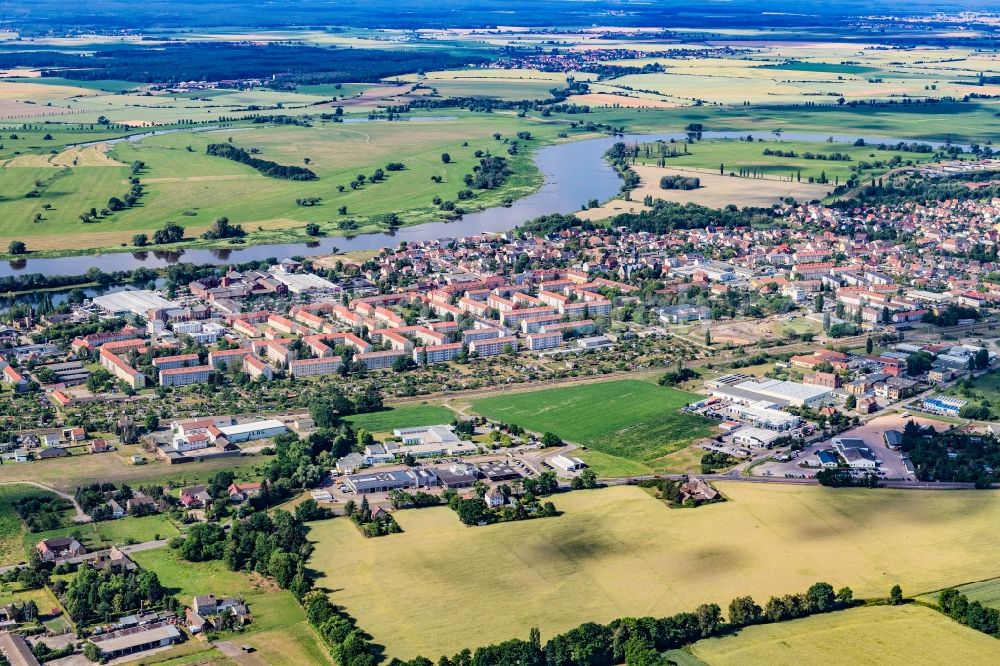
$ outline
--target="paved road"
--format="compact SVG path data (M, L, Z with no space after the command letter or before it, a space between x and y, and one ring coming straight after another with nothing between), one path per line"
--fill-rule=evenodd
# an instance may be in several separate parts
M717 481L770 484L803 485L820 485L815 478L756 477L741 476L736 469L724 474L696 475L707 481ZM975 483L940 482L899 481L880 481L880 487L899 489L948 490L966 490L975 488ZM662 478L679 479L683 475L647 475L643 476L607 480L601 481L607 485L627 485L638 481Z

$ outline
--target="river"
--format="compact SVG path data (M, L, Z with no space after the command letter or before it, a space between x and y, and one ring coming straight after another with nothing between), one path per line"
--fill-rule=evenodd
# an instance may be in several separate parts
M378 249L403 243L507 231L532 218L551 213L569 213L580 209L581 205L592 199L604 201L614 196L620 188L620 177L602 156L616 142L634 143L638 142L684 140L689 134L685 132L671 133L611 136L546 146L536 151L534 159L545 180L539 191L515 201L511 207L497 207L466 214L459 220L404 227L394 232L320 238L315 241L215 249L158 250L15 260L0 264L0 275L7 276L28 273L41 273L47 275L81 275L94 265L106 272L131 270L138 267L163 268L183 261L201 265L222 265L277 257L326 255L337 249L341 252ZM785 132L780 137L789 140L826 141L831 135ZM706 132L700 133L703 139L746 137L748 132ZM918 140L881 137L862 137L867 144L913 142ZM117 139L132 141L177 130L162 130ZM832 135L833 142L853 143L859 135ZM755 133L758 138L774 139L770 133ZM918 141L938 147L944 142ZM202 131L219 131L216 127Z

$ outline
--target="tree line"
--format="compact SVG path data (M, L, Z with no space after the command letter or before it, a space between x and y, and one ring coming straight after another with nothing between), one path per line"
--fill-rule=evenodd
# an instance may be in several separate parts
M663 662L661 654L707 638L723 636L745 626L773 623L849 608L855 605L852 589L845 587L836 592L828 583L818 582L803 593L770 598L762 608L749 596L735 598L728 606L728 623L719 604L704 604L691 611L664 617L619 618L607 624L589 622L553 637L543 644L537 628L530 629L528 640L512 639L472 650L466 649L451 657L441 656L436 666L609 666L623 663L629 666L652 666ZM359 631L354 624L326 602L311 597L306 602L307 617L336 622L344 630L336 635L343 638L342 642L333 647L334 657L345 656L340 647L347 640L345 630ZM433 662L423 656L406 661L392 659L389 666L435 666ZM337 661L342 664L372 664L368 662L341 661ZM322 622L317 628L326 641ZM364 644L356 639L351 644Z
M314 180L318 178L314 172L307 168L294 165L282 165L269 160L253 157L249 151L227 143L214 143L208 145L206 149L207 154L222 157L250 166L265 176L273 178L292 180Z

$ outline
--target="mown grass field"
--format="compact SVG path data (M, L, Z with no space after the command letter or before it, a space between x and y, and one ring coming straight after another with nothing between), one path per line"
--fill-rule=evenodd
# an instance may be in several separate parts
M0 565L16 563L25 560L26 555L23 545L25 540L29 540L33 537L13 507L15 501L28 497L52 497L51 493L31 485L11 484L9 485L0 485ZM72 515L68 513L67 518Z
M666 456L682 449L695 440L710 435L715 428L711 421L679 412L681 407L700 398L696 395L636 380L623 380L495 396L474 401L471 407L474 411L492 419L515 424L536 432L554 432L565 440L585 446L606 455L643 466L639 467L628 466L600 457L592 457L590 461L600 476L616 476L618 472L643 473L658 469Z
M729 501L692 510L671 510L638 487L619 487L557 495L553 500L562 515L556 518L466 529L446 507L397 512L403 533L380 539L364 539L348 521L336 520L314 524L311 538L318 543L310 565L324 575L318 582L387 648L388 655L409 658L419 653L431 658L514 636L526 637L529 626L540 626L544 639L586 621L608 621L620 616L665 615L695 608L699 603L716 602L725 607L734 596L749 594L762 603L770 596L802 591L818 580L852 587L858 597L885 596L892 585L900 584L907 596L994 575L1000 537L992 527L1000 515L1000 496L972 491L933 493L886 490L846 490L730 482L717 484ZM455 609L461 609L463 621L455 622Z
M203 483L213 474L222 469L232 469L238 478L248 479L254 476L253 468L267 461L269 457L258 455L236 459L220 459L192 463L178 467L154 460L145 465L133 465L116 453L112 454L77 456L18 464L7 464L0 466L0 482L35 481L72 494L78 486L90 484L96 479L112 483L126 483L131 484L159 482L166 483L173 481L183 485Z
M50 590L47 588L31 589L25 589L21 587L19 583L2 583L0 586L0 604L5 605L16 602L23 603L30 600L34 600L38 606L42 613L48 613L49 609L56 607L57 602Z
M353 415L343 419L355 429L365 429L372 433L379 433L390 432L394 429L444 424L450 424L455 418L455 414L448 408L438 405L419 404L421 405L406 405L385 410L380 412Z
M131 543L141 543L158 539L168 539L180 534L178 527L165 515L159 514L141 517L126 517L121 519L80 524L70 524L59 529L36 533L27 532L24 536L24 547L25 553L42 539L62 537L80 533L82 537L82 543L90 550L118 545L127 545Z
M307 624L303 610L291 593L277 588L272 581L240 572L232 572L220 561L192 563L180 560L175 552L165 547L135 553L132 557L142 568L155 571L163 585L183 603L189 606L194 595L213 593L219 596L237 596L245 600L254 619L245 632L234 634L232 638L238 645L248 644L255 648L257 657L267 664L332 664L327 652L313 630Z
M755 170L766 178L797 181L800 174L802 183L808 182L809 178L819 179L823 173L829 180L829 190L837 182L843 183L856 173L850 169L862 163L886 162L898 156L903 162L911 161L915 163L929 160L933 154L902 151L878 150L871 146L857 146L847 143L811 142L779 139L771 135L754 134L756 141L750 142L733 139L704 140L688 144L686 154L683 144L650 144L652 156L647 159L641 151L639 162L656 166L660 145L669 153L674 147L679 155L666 158L666 167L702 169L717 175L722 165L724 176L744 170ZM806 153L829 156L834 153L850 155L851 161L835 161L803 158ZM883 167L856 172L863 180L883 173L889 169ZM796 153L797 157L781 157L763 154L765 149Z
M796 666L807 663L819 666L841 664L893 664L928 665L996 663L1000 660L1000 641L964 626L929 608L913 605L865 607L776 624L756 626L741 630L737 635L697 642L690 649L695 656L711 666Z

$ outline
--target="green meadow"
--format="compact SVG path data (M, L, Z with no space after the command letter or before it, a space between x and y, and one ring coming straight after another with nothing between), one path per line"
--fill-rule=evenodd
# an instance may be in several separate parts
M753 142L730 139L717 139L698 141L686 144L682 143L656 143L648 144L652 157L647 157L640 151L639 162L656 166L661 149L665 152L664 167L701 169L717 175L721 166L725 175L746 170L758 173L767 178L796 179L806 182L811 178L819 180L824 174L831 184L845 182L855 174L864 182L889 170L887 164L896 158L902 163L918 163L930 160L934 154L891 150L879 150L872 146L858 146L848 143L784 140L772 134L747 133L755 137ZM830 160L830 156L837 154L849 156L850 160ZM785 156L765 155L764 150L785 153ZM828 159L805 159L806 153ZM787 153L794 153L796 157L789 157ZM876 167L877 162L886 163Z
M438 405L405 405L378 412L352 415L343 419L355 429L364 429L372 433L379 433L390 432L397 428L405 428L444 424L450 424L455 418L455 414L448 408Z
M451 201L466 211L496 206L532 192L542 182L531 156L537 146L553 141L567 127L557 123L532 123L530 140L517 139L516 134L525 129L525 121L503 114L467 114L448 121L379 122L355 124L315 121L313 127L256 125L201 132L182 132L116 144L106 156L91 149L72 162L69 155L50 159L43 154L22 156L0 171L0 213L6 221L0 242L4 246L11 240L23 240L31 251L130 245L135 232L149 235L170 220L187 228L187 238L196 239L216 218L225 216L251 233L280 233L285 241L297 235L305 239L304 225L316 222L327 235L344 233L340 223L352 222L354 232L384 231L386 227L378 221L381 214L396 213L404 225L448 219L449 214L434 201ZM206 153L207 144L225 142L256 152L258 157L281 164L306 166L319 176L315 181L297 181L265 177L251 167ZM469 189L462 178L480 164L476 152L506 156L512 173L499 189L473 191L472 199L460 200L458 192ZM100 212L111 196L122 197L128 190L129 165L140 160L145 166L139 175L145 190L139 205L84 223L79 216L94 207ZM505 139L519 142L518 155L508 157ZM377 168L384 170L384 181L374 183L369 178ZM403 163L403 170L387 171L388 163ZM361 175L367 179L359 188L349 187ZM445 152L452 158L447 164L441 160Z
M604 476L621 476L620 471L647 473L663 463L663 458L684 448L696 440L713 434L714 425L709 419L680 413L682 406L699 399L697 395L641 381L623 380L588 384L483 398L472 403L472 410L489 418L518 425L536 432L553 432L566 440L595 450L610 457L590 460L598 474ZM638 466L623 465L613 459L632 463Z

